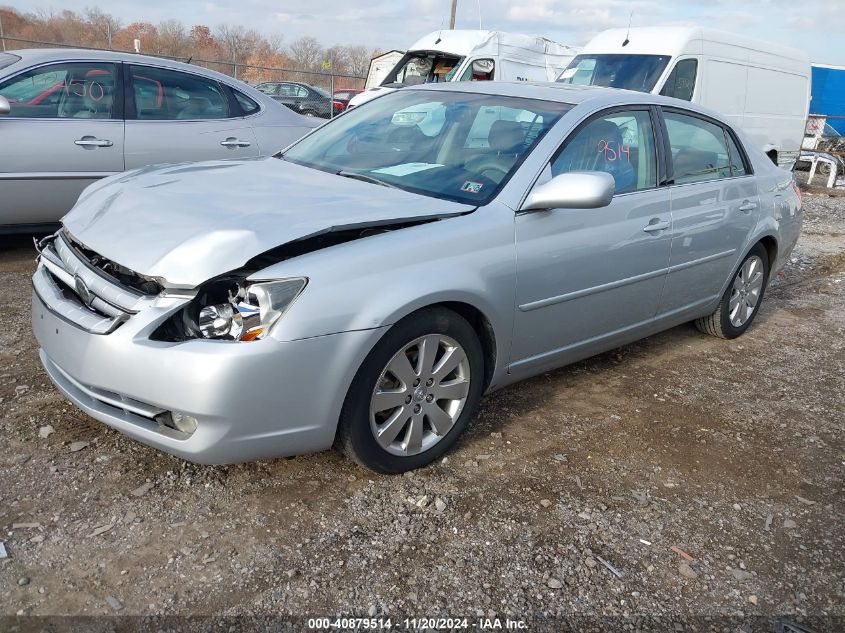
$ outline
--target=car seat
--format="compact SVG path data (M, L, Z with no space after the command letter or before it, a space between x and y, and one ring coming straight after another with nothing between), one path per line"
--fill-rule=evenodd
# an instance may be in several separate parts
M112 117L113 93L113 78L107 73L88 74L83 83L82 108L74 114L74 118L87 118L106 119Z
M590 123L579 132L552 164L552 172L554 176L571 171L602 171L610 174L614 177L616 193L622 193L636 189L637 175L629 155L620 151L624 144L621 133L617 125L607 120L599 119Z
M518 159L525 147L525 131L523 125L516 121L497 120L492 123L488 136L489 152L470 158L465 165L466 171L482 174L499 183L511 169ZM499 172L498 176L494 172Z
M212 104L210 100L206 98L192 96L182 110L179 111L176 118L180 120L184 120L208 118L212 111Z

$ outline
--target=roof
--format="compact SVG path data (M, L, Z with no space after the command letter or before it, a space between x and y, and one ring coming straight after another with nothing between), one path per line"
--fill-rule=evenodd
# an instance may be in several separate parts
M655 26L651 27L617 28L605 30L597 35L585 45L581 53L622 52L633 54L673 54L685 43L692 40L703 40L735 45L744 48L794 59L809 60L808 55L803 51L785 46L778 43L770 42L716 29L694 26ZM630 41L623 48L623 43L626 39Z
M404 52L397 49L393 49L388 51L382 52L378 54L371 57L371 60L376 60L391 55L398 54L403 56Z
M654 94L621 89L560 83L537 83L497 81L496 82L447 82L405 87L401 91L419 90L461 92L465 93L497 95L552 101L574 105L584 104L597 109L607 107L643 104L673 106L700 113L727 123L723 116L709 109L690 102Z
M6 52L21 58L21 62L17 62L15 66L22 64L30 65L56 61L88 61L140 63L179 70L197 72L229 83L239 81L232 77L203 67L165 58L126 52L96 50L72 48L57 48L45 49L21 49ZM14 67L7 67L7 71Z
M466 56L476 47L488 39L492 32L484 30L453 30L443 29L425 35L409 47L409 51L422 50L443 50L461 56Z
M483 54L501 54L508 50L512 52L519 49L536 54L548 54L573 56L578 52L575 48L558 43L541 36L501 31L475 30L450 30L444 29L429 33L421 38L410 47L408 51L439 51L463 57L472 53Z

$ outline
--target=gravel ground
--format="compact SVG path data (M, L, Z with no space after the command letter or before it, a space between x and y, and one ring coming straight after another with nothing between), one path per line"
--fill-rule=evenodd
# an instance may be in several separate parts
M632 616L650 617L670 630L771 630L774 616L783 616L819 631L842 631L845 614L845 522L843 518L845 440L845 198L806 193L806 229L787 269L772 283L754 327L738 341L715 340L685 326L489 395L463 442L441 463L403 477L376 476L333 452L229 467L194 466L129 440L68 406L41 371L29 325L29 278L35 263L26 239L0 241L0 535L9 556L0 560L0 617L0 630L39 630L46 620L14 616L111 615L390 616L395 624L406 616L468 616L471 629L482 617L523 618L529 631L566 629L555 617L584 618L571 630L636 628ZM87 620L87 629L119 619Z

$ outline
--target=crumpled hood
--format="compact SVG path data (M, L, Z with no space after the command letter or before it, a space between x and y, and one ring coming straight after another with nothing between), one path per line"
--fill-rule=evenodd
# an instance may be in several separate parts
M121 265L143 275L163 278L169 286L194 287L213 277L238 268L257 255L280 245L335 229L376 226L409 220L457 215L471 211L473 207L333 175L270 157L148 167L107 178L88 187L62 222L69 233L84 246Z

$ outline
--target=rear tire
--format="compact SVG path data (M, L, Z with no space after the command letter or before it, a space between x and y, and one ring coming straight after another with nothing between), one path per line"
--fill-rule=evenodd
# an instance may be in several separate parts
M397 322L376 345L362 364L353 380L342 409L336 443L343 452L359 464L380 473L397 474L422 467L437 459L454 445L477 410L483 390L484 360L481 344L472 326L456 313L441 306L421 310Z
M759 310L768 281L769 273L769 264L767 250L759 243L752 248L736 271L717 308L710 315L698 319L693 323L702 332L725 339L733 339L743 334L750 326Z

